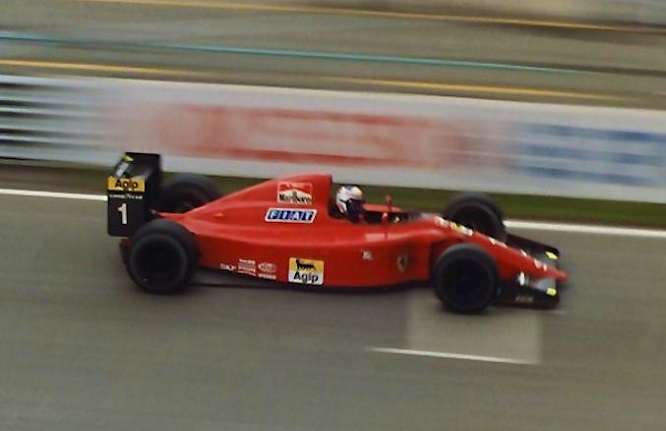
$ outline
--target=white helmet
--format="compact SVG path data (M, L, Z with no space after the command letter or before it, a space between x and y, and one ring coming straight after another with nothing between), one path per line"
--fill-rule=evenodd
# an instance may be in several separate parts
M364 196L362 190L357 186L344 185L340 187L337 192L335 202L336 200L336 205L341 214L346 215L351 221L358 221L363 211L363 206L365 202Z

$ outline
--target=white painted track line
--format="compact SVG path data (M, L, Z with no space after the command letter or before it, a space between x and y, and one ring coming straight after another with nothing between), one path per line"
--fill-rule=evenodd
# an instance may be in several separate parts
M567 224L540 222L531 222L515 220L507 220L506 224L509 228L544 231L572 233L579 233L599 235L620 236L651 238L666 239L666 231L662 230L605 226L589 225Z
M494 307L488 312L488 316L469 316L443 312L441 305L429 289L411 291L406 317L405 331L403 341L398 345L373 345L374 351L385 353L453 359L513 364L539 364L542 357L542 310L509 310Z
M581 233L599 235L623 236L649 238L666 239L666 231L662 230L630 228L607 226L568 224L541 222L532 222L516 220L507 220L506 224L509 228L571 233ZM101 195L57 192L30 190L10 189L0 188L0 195L49 198L82 200L93 201L106 201L106 195Z
M72 199L77 200L100 201L106 201L107 199L105 195L82 194L76 193L51 192L47 191L20 190L14 189L8 189L0 188L0 195L20 196L29 197L53 198L58 199Z
M509 358L461 354L442 352L391 348L375 347L371 347L366 350L373 352L397 354L441 358L478 361L485 362L509 364L528 365L537 365L533 362Z

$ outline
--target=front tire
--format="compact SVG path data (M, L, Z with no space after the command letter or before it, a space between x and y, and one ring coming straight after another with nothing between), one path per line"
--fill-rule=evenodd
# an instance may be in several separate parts
M127 269L130 276L137 286L148 293L163 294L172 294L185 290L189 284L198 263L198 251L194 237L190 232L176 222L165 219L156 219L141 227L137 233L132 239L127 258Z
M213 181L204 176L196 174L180 174L166 182L161 191L160 201L157 209L162 212L183 213L206 204L221 197L221 193Z
M432 272L432 282L435 293L445 307L453 311L461 313L477 313L482 311L490 305L498 294L498 270L496 262L485 250L474 244L463 243L452 246L443 252L436 261Z
M464 226L501 241L505 241L507 234L503 219L503 213L499 205L486 195L481 193L465 193L454 197L442 214L444 218Z

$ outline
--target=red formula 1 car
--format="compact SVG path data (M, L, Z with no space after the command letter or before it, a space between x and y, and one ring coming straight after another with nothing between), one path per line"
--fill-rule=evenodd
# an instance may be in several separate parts
M108 234L121 238L122 255L129 275L140 288L151 293L175 293L188 287L196 267L216 269L263 279L273 283L306 286L316 289L374 288L430 282L436 295L448 309L466 313L478 312L495 303L548 307L559 301L558 284L568 276L556 266L560 252L555 248L506 233L500 208L481 194L462 195L449 204L443 214L408 212L392 206L389 198L385 205L365 205L362 220L355 222L331 215L332 176L321 173L306 174L271 180L222 197L211 180L197 175L179 175L162 186L159 154L127 153L108 177Z

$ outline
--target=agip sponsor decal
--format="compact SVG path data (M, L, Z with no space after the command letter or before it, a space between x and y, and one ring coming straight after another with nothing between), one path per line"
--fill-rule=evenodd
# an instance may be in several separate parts
M289 264L288 281L294 283L314 285L322 285L324 281L324 262L325 261L291 257L289 260Z
M265 217L265 221L270 222L293 223L303 223L308 224L313 222L317 214L317 210L311 209L302 209L280 208L269 208L266 213Z
M277 201L281 203L285 203L307 205L311 205L313 201L312 191L313 193L313 186L311 183L297 182L278 182Z
M107 180L107 190L110 191L133 192L145 192L145 182L143 178L126 178L122 177L118 178L113 176L109 176Z

